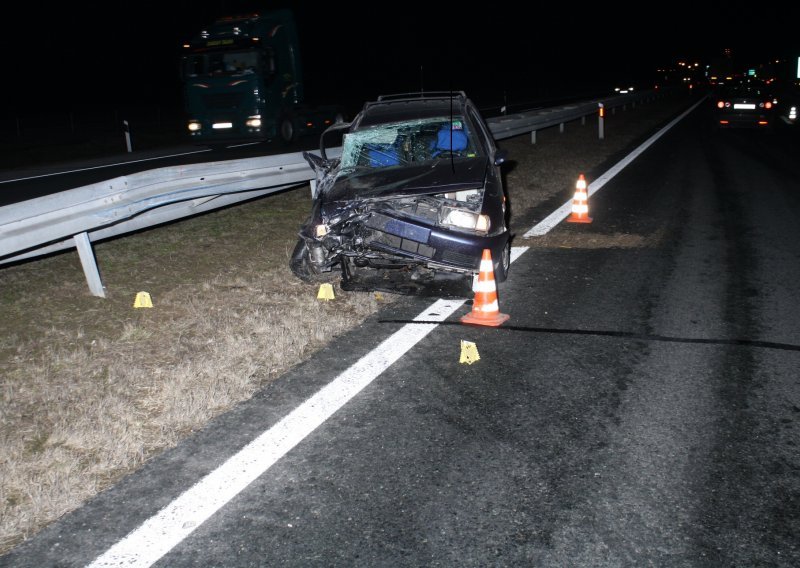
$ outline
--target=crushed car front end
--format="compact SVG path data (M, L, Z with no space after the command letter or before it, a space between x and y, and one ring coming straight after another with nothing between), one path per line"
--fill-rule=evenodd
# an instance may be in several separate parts
M467 142L465 133L452 134L452 129L465 131L469 128L461 118L435 117L380 126L346 134L341 159L322 164L318 157L305 155L318 174L317 191L311 214L299 232L300 238L291 262L293 273L306 281L340 268L345 278L363 269L396 271L414 278L431 278L438 273L472 275L478 272L483 249L490 249L497 268L496 277L502 282L508 267L509 236L506 219L505 197L499 171L483 146L475 141ZM451 133L441 134L443 127L451 129Z

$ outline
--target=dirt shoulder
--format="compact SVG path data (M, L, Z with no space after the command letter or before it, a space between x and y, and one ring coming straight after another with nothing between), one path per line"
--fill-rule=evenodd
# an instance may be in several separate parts
M0 555L169 447L310 356L333 338L338 337L396 298L392 295L345 292L336 287L334 301L317 301L317 286L302 283L289 272L288 265L297 230L311 208L308 186L95 245L95 252L109 296L107 300L89 295L76 251L0 269L0 386ZM499 142L509 150L512 162L506 177L514 231L522 234L544 203L571 198L578 173L589 172L689 106L689 98L673 96L606 117L606 139L598 142L594 121L569 123L564 134L553 128L540 132L533 146L528 135ZM138 291L146 291L152 296L153 309L135 309L132 304Z

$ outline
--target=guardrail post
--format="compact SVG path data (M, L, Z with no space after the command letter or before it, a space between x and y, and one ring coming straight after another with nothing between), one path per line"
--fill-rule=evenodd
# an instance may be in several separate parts
M124 130L126 142L127 150L128 154L132 152L132 148L131 141L129 124L127 120L123 120Z
M536 130L532 130L531 133L531 142L532 144L536 144L536 138L537 132Z
M598 111L598 136L600 140L604 139L604 107L603 103L598 103L599 108Z
M105 291L101 280L89 237L87 231L73 236L87 282L91 293L95 296L105 298Z

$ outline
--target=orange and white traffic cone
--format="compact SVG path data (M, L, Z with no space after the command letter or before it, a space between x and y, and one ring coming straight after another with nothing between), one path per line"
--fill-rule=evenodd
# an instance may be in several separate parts
M491 253L490 249L483 249L478 279L475 289L475 296L472 311L460 319L462 323L490 326L499 326L511 317L507 314L500 314L499 309Z
M567 222L584 223L591 223L593 219L588 216L588 198L586 181L583 174L580 174L579 179L576 184L576 189L573 200L571 215L567 218Z

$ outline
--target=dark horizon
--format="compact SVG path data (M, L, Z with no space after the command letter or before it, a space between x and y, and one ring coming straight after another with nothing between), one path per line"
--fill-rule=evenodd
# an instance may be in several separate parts
M507 98L515 100L611 88L617 81L651 82L657 68L673 64L680 58L704 61L728 47L749 66L771 58L800 54L795 38L781 34L775 14L754 33L742 33L750 24L747 14L737 12L737 3L726 3L724 17L713 7L704 12L673 8L671 13L647 17L640 8L610 5L572 15L567 7L537 7L535 22L518 18L501 7L479 13L411 2L387 19L385 10L329 6L304 7L300 2L219 1L199 3L182 0L158 8L123 6L106 15L107 26L65 4L44 11L33 5L13 20L19 25L5 35L6 53L13 53L10 63L11 107L4 112L51 112L60 107L143 105L179 106L181 102L179 75L180 45L217 17L282 7L292 8L298 25L307 96L312 101L356 104L382 93L445 89L465 90L474 100L494 104ZM630 15L642 21L635 29L626 24ZM31 37L26 23L35 24L36 36Z

